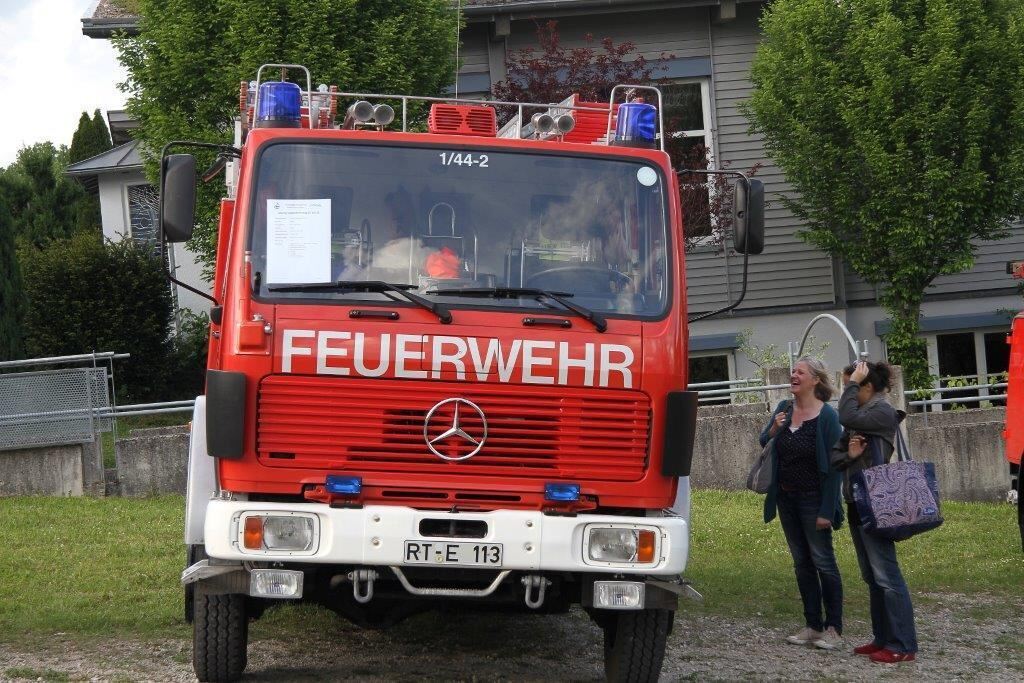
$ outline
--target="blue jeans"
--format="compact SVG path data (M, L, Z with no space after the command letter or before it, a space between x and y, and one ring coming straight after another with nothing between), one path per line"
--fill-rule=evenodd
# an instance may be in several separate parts
M911 597L898 564L894 542L874 536L864 530L862 526L851 523L850 529L862 577L869 587L870 609L874 644L898 653L916 653L918 648Z
M819 491L801 492L788 492L780 489L777 496L778 515L793 559L797 582L803 605L806 626L818 631L831 627L842 634L843 587L832 543L832 529L820 531L815 527L821 504L821 495ZM824 620L821 614L824 606Z

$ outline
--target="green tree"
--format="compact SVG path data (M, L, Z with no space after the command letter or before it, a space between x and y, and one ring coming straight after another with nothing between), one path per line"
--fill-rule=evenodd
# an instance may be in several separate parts
M81 114L78 126L73 136L68 155L68 160L70 164L96 156L112 148L109 130L98 108L91 119L86 111Z
M964 271L972 266L976 241L1004 237L1011 219L1024 213L1024 86L1024 19L1020 3L1007 0L775 0L762 18L764 36L751 70L755 88L746 110L755 131L764 135L766 150L779 164L796 191L783 200L807 225L803 237L851 266L866 281L884 287L880 302L894 321L886 340L891 361L902 364L911 387L928 383L924 341L918 337L921 299L936 276Z
M71 145L68 151L68 162L72 164L99 155L113 147L109 130L100 110L96 109L91 119L85 111L81 115L78 127L73 136ZM98 196L97 192L85 192L78 204L75 221L78 230L99 230L101 225L101 216Z
M138 36L113 41L128 75L123 88L129 95L127 110L141 123L138 133L149 179L157 182L159 149L170 139L231 143L231 119L237 115L240 81L253 79L259 66L265 63L293 63L307 65L317 82L338 84L343 90L435 95L453 80L457 14L449 0L279 0L269 3L252 0L139 0L140 32ZM218 182L202 187L198 196L196 236L189 246L203 259L209 276L215 253L217 200L224 192ZM208 155L199 154L201 165L211 160Z
M116 243L105 241L97 233L80 233L66 239L54 240L42 248L24 247L19 251L27 308L24 319L25 346L29 356L48 356L106 351L129 352L132 357L118 368L119 401L166 400L165 391L169 377L173 374L171 330L172 301L161 261L149 246L136 244L130 237Z
M18 237L38 246L52 239L65 237L75 232L77 227L78 207L85 194L81 186L64 174L68 156L67 147L55 148L52 143L46 142L22 148L14 162L0 173L0 201L5 201L12 217L14 233Z
M20 271L15 248L15 238L12 219L1 196L0 199L0 361L15 359L21 357L23 351L21 326L22 322L23 304Z

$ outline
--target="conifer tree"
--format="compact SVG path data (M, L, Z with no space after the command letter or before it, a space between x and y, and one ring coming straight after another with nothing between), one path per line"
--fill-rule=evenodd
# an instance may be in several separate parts
M86 111L81 114L78 127L74 133L68 155L69 163L73 163L96 156L112 148L109 131L98 108L91 119Z
M21 357L23 348L22 325L23 302L20 270L16 254L13 222L5 202L0 196L0 361L12 360Z

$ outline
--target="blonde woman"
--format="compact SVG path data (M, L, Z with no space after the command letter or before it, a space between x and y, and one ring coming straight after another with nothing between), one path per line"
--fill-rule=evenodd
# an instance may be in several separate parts
M786 639L790 643L832 650L841 644L843 591L841 578L833 549L832 532L842 524L841 489L842 475L830 466L831 452L843 433L837 413L827 402L833 393L826 368L821 361L811 357L803 357L792 367L790 389L793 398L779 403L759 439L763 447L773 438L774 478L764 503L764 522L769 522L778 515L792 556L805 619L805 628Z

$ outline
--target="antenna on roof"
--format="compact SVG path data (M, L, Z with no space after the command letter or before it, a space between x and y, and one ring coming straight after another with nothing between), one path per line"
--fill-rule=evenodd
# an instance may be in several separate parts
M456 25L455 64L454 68L455 74L454 94L456 99L458 98L459 57L460 37L461 11L461 0L457 0Z

